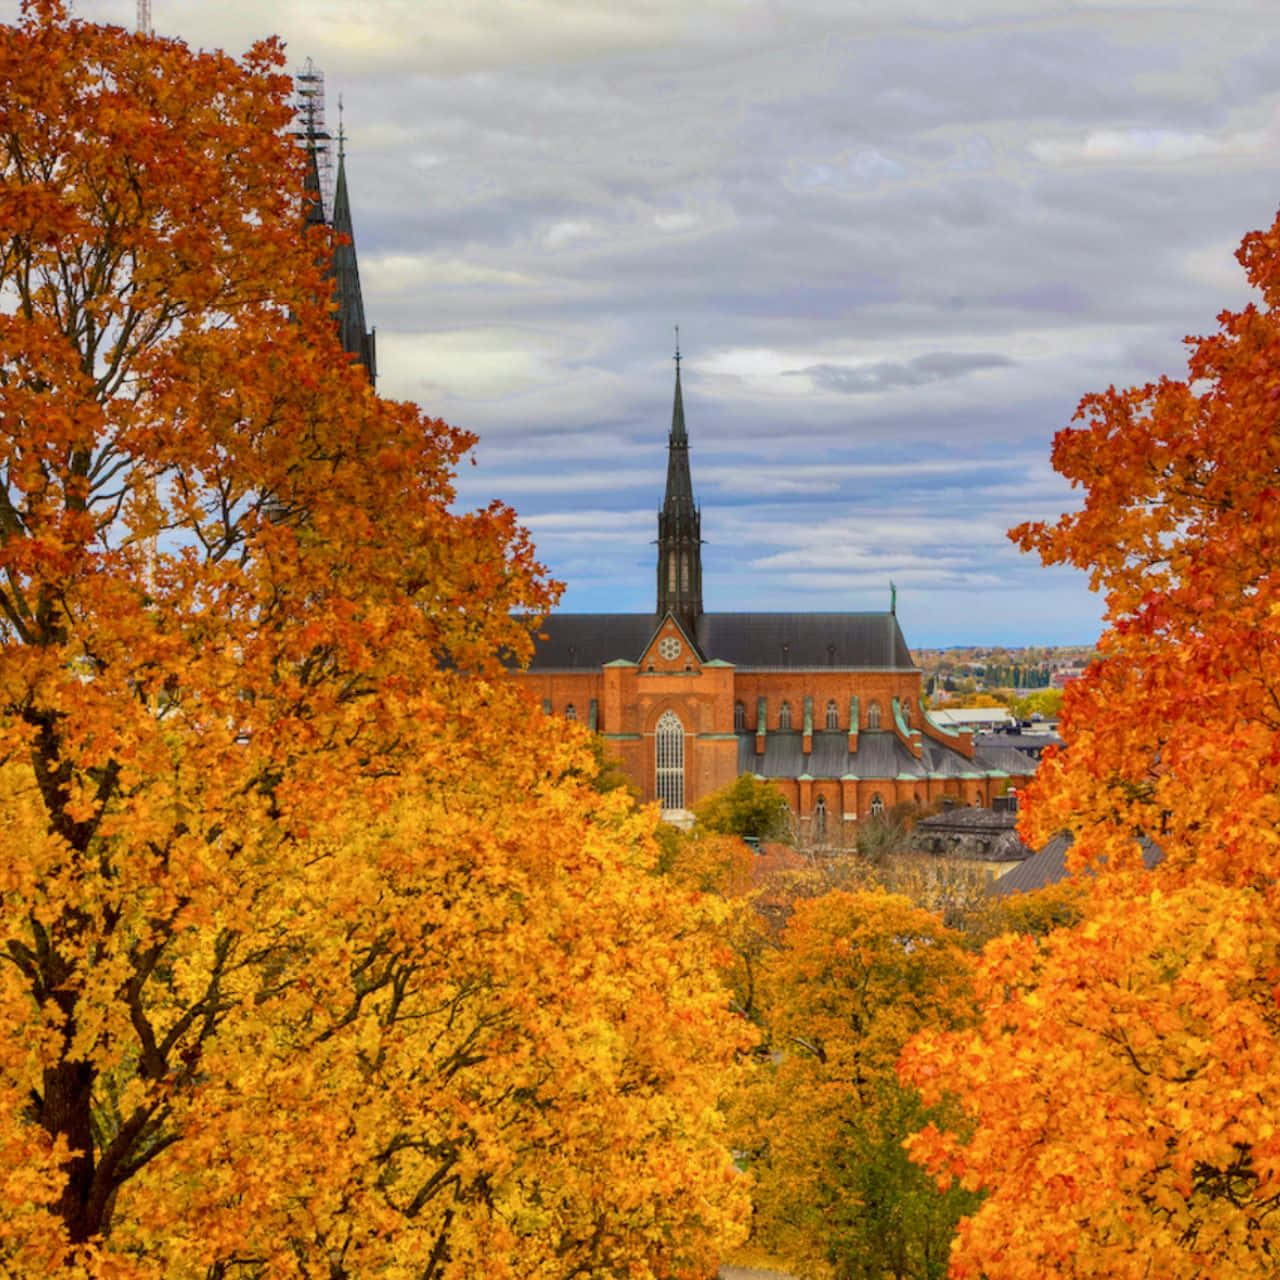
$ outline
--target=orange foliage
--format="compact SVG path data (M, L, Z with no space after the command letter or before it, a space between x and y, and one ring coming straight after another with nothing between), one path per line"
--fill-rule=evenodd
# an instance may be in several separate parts
M713 1103L729 1078L736 1035L703 943L710 922L697 896L656 877L651 825L622 795L598 795L584 737L544 725L496 672L499 652L528 653L524 616L546 610L553 597L510 510L452 514L451 474L470 438L410 406L379 399L337 347L324 272L327 232L302 233L302 157L293 143L279 46L259 44L243 61L70 20L57 0L31 0L18 27L0 27L0 287L13 303L0 318L0 799L12 855L0 869L0 1269L12 1274L135 1277L420 1276L705 1275L742 1208Z
M1054 465L1084 492L1083 508L1051 525L1023 525L1013 536L1046 560L1084 567L1106 596L1108 625L1097 662L1066 691L1061 728L1068 747L1045 761L1030 792L1023 833L1035 844L1064 827L1076 833L1073 861L1099 870L1081 923L1043 939L1005 939L990 943L977 979L985 1018L975 1033L922 1036L910 1049L905 1073L924 1089L957 1088L975 1128L969 1137L926 1131L913 1149L936 1173L988 1191L988 1200L961 1232L951 1265L953 1276L1240 1277L1274 1275L1280 1202L1276 1101L1279 1096L1280 864L1280 447L1280 223L1245 238L1238 256L1262 304L1222 315L1215 335L1191 340L1187 379L1087 396L1078 411L1084 425L1058 433ZM1138 834L1158 843L1165 861L1150 874L1138 870Z
M1056 468L1085 493L1083 508L1051 525L1026 525L1012 532L1024 548L1037 550L1047 563L1066 562L1085 569L1106 597L1108 629L1099 643L1100 660L1066 690L1061 728L1072 750L1044 763L1032 790L1028 833L1034 843L1065 827L1077 832L1076 862L1099 858L1133 864L1135 830L1153 837L1165 852L1163 879L1205 876L1227 883L1257 884L1273 881L1280 870L1280 723L1277 713L1277 673L1280 669L1280 580L1274 558L1280 538L1280 438L1272 428L1280 394L1280 230L1247 235L1237 255L1264 305L1221 314L1217 334L1192 340L1187 378L1085 397L1077 414L1086 425L1058 433L1053 455Z
M1086 923L1043 940L1011 935L989 944L977 976L986 1001L981 1022L973 1030L914 1040L904 1057L903 1072L931 1101L958 1087L977 1128L966 1141L930 1126L911 1140L912 1154L940 1176L989 1193L984 1203L961 1227L953 1253L951 1276L1011 1280L1040 1276L1165 1278L1273 1276L1280 1239L1280 1012L1276 997L1280 960L1273 912L1257 891L1202 884L1167 892L1147 887L1119 895L1106 883L1098 887Z

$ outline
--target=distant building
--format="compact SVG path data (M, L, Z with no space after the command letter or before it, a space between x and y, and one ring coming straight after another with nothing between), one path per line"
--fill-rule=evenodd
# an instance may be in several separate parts
M948 809L918 821L911 834L910 845L914 852L933 855L984 870L998 878L1032 856L1033 850L1022 842L1017 831L1018 812L1015 804L999 804L992 808L969 807Z
M1005 707L957 708L948 707L944 709L933 709L930 713L934 722L952 729L982 731L1016 725L1016 720L1010 711Z
M704 611L700 513L694 499L677 351L666 492L658 517L655 610L636 614L553 614L545 621L532 664L517 676L550 714L584 721L604 738L646 800L657 800L672 817L745 772L771 780L783 790L807 843L840 842L846 825L883 813L900 803L982 805L1030 779L1035 764L1023 753L932 719L921 704L921 673L912 660L893 608L883 613L722 613Z

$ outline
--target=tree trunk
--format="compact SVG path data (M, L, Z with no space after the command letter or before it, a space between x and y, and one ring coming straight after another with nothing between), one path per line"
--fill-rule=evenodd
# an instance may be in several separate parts
M63 1218L71 1243L83 1243L100 1231L102 1211L94 1202L94 1153L91 1120L91 1099L94 1074L92 1064L85 1062L64 1062L45 1070L43 1102L40 1111L40 1122L52 1138L64 1137L72 1153L65 1165L66 1182L54 1210Z

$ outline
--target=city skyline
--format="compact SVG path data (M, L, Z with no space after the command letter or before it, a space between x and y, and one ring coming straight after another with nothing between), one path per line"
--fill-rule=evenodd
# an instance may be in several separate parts
M1277 28L1249 6L1059 5L997 0L951 5L944 22L918 3L650 3L619 11L570 0L423 9L399 2L200 6L189 0L153 0L155 31L237 53L273 29L287 41L291 72L310 56L327 74L331 112L345 98L348 172L367 318L378 329L379 388L479 434L475 462L458 477L461 504L503 499L519 511L552 575L566 582L566 611L644 610L654 603L654 540L671 414L673 325L679 323L694 492L702 508L707 609L887 609L891 579L910 645L1090 643L1101 608L1074 571L1046 571L1007 542L1003 531L1024 519L1053 519L1073 498L1049 468L1049 445L1083 393L1182 373L1182 335L1212 331L1217 311L1248 299L1232 249L1246 231L1270 223L1280 192L1270 170L1280 132ZM133 3L81 0L79 17L133 26Z

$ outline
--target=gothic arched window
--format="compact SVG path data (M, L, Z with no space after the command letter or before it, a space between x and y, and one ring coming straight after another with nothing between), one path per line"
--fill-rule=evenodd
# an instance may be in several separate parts
M909 703L904 701L901 705L902 707L902 716L904 724L909 728L911 727L911 708Z
M658 798L663 810L679 810L684 808L684 735L682 723L673 711L667 710L657 722L655 737L657 788Z
M813 835L816 842L825 839L827 827L827 810L825 797L820 795L816 800L813 817Z
M870 730L878 730L881 726L881 715L879 703L873 700L868 706L867 721L867 728Z
M792 729L791 711L790 702L784 700L780 706L778 726L780 731L788 731Z
M883 815L885 808L883 800L879 793L874 793L871 799L870 806L870 813L872 817L878 817Z
M825 727L829 730L835 730L839 728L839 722L838 707L836 701L833 699L828 701L826 706L825 721Z
M734 731L741 732L745 730L745 704L741 701L736 701L734 708Z
M566 704L565 713L566 720L577 720L576 706L572 703Z

